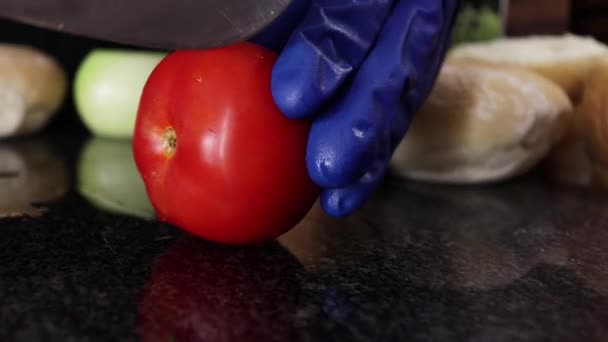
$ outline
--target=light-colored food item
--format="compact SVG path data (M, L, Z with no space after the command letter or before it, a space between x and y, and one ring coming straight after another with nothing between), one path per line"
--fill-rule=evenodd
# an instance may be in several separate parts
M576 107L580 103L586 79L593 73L597 64L608 55L608 47L592 37L569 34L562 35L546 35L519 37L506 37L485 43L464 44L450 51L448 58L452 59L473 61L493 64L523 67L538 73L560 85L567 93ZM548 175L556 181L577 185L589 185L592 177L592 167L585 150L585 139L576 128L576 116L572 116L572 120L568 125L568 131L547 157L545 164Z
M590 161L592 173L593 183L604 186L608 185L606 174L608 176L608 56L601 60L593 70L585 83L581 100L576 110L575 122L578 135L583 138L585 150Z
M448 58L466 60L503 65L524 67L539 73L560 85L576 104L579 99L583 83L599 58L606 55L608 51L607 46L591 37L570 34L562 35L536 35L521 37L504 37L487 42L477 42L462 44L449 51Z
M608 189L608 169L602 165L598 164L594 164L591 168L592 182L591 180L590 185L595 186L599 188L604 190Z
M574 128L574 123L572 123L565 137L556 145L543 163L543 168L549 178L554 181L560 183L575 186L587 186L591 184L593 176L592 165L585 147L585 143L583 139Z
M132 137L140 96L146 81L151 72L166 54L162 52L114 49L97 49L90 52L81 63L75 76L74 95L75 104L80 117L85 126L95 135L104 137L121 138L128 138Z
M500 16L495 10L488 6L482 6L478 8L469 3L465 3L460 10L455 22L452 34L452 44L455 45L463 43L472 42L486 41L500 37L503 33L503 24Z
M0 44L0 138L3 138L34 133L43 129L59 110L65 98L68 82L66 73L62 66L51 56L33 47L24 45Z
M65 163L46 141L39 139L34 140L29 139L0 143L0 217L29 216L38 216L44 213L45 209L39 205L61 198L68 190L69 184L68 170Z
M417 180L452 183L480 183L500 181L522 174L538 164L548 153L565 132L567 119L572 113L572 103L562 89L542 76L522 68L494 66L456 61L447 61L442 68L436 84L428 99L414 118L410 128L391 159L391 169L398 175Z
M576 122L581 136L585 137L587 148L593 161L608 166L608 55L596 66L585 84L582 98L576 113Z

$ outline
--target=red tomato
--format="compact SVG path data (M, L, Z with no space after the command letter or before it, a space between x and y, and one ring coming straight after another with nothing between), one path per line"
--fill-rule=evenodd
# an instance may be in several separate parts
M142 94L134 131L133 146L135 160L146 187L149 198L160 219L202 238L228 244L245 244L261 242L277 237L296 225L311 208L320 191L309 177L305 164L305 153L310 125L309 121L288 119L278 110L271 96L270 75L277 54L251 43L241 43L219 49L176 51L164 58L150 75Z

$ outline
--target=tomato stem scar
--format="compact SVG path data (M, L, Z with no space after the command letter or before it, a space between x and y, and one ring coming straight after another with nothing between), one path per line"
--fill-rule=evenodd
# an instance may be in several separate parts
M173 128L169 127L164 131L163 136L163 143L162 145L164 154L168 157L170 157L174 155L176 151L177 147L177 137L175 132Z

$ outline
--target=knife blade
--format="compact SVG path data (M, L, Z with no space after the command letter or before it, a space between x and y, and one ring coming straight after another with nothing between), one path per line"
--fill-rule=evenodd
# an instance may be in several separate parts
M167 50L184 49L198 49L218 47L249 39L266 27L285 10L292 0L104 0L0 0L0 18L6 19L30 25L106 41L141 47Z

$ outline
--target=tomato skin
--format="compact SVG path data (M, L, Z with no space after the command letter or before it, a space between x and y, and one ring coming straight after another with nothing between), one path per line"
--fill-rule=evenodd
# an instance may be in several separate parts
M277 54L248 42L217 49L175 51L161 61L148 78L140 100L133 138L134 158L146 186L147 192L160 220L169 223L204 239L231 244L245 244L261 242L277 237L296 225L311 208L320 192L309 176L305 164L306 145L311 122L304 120L297 121L286 118L275 105L270 91L270 76ZM163 145L169 129L174 130L176 141L174 154L168 154Z

